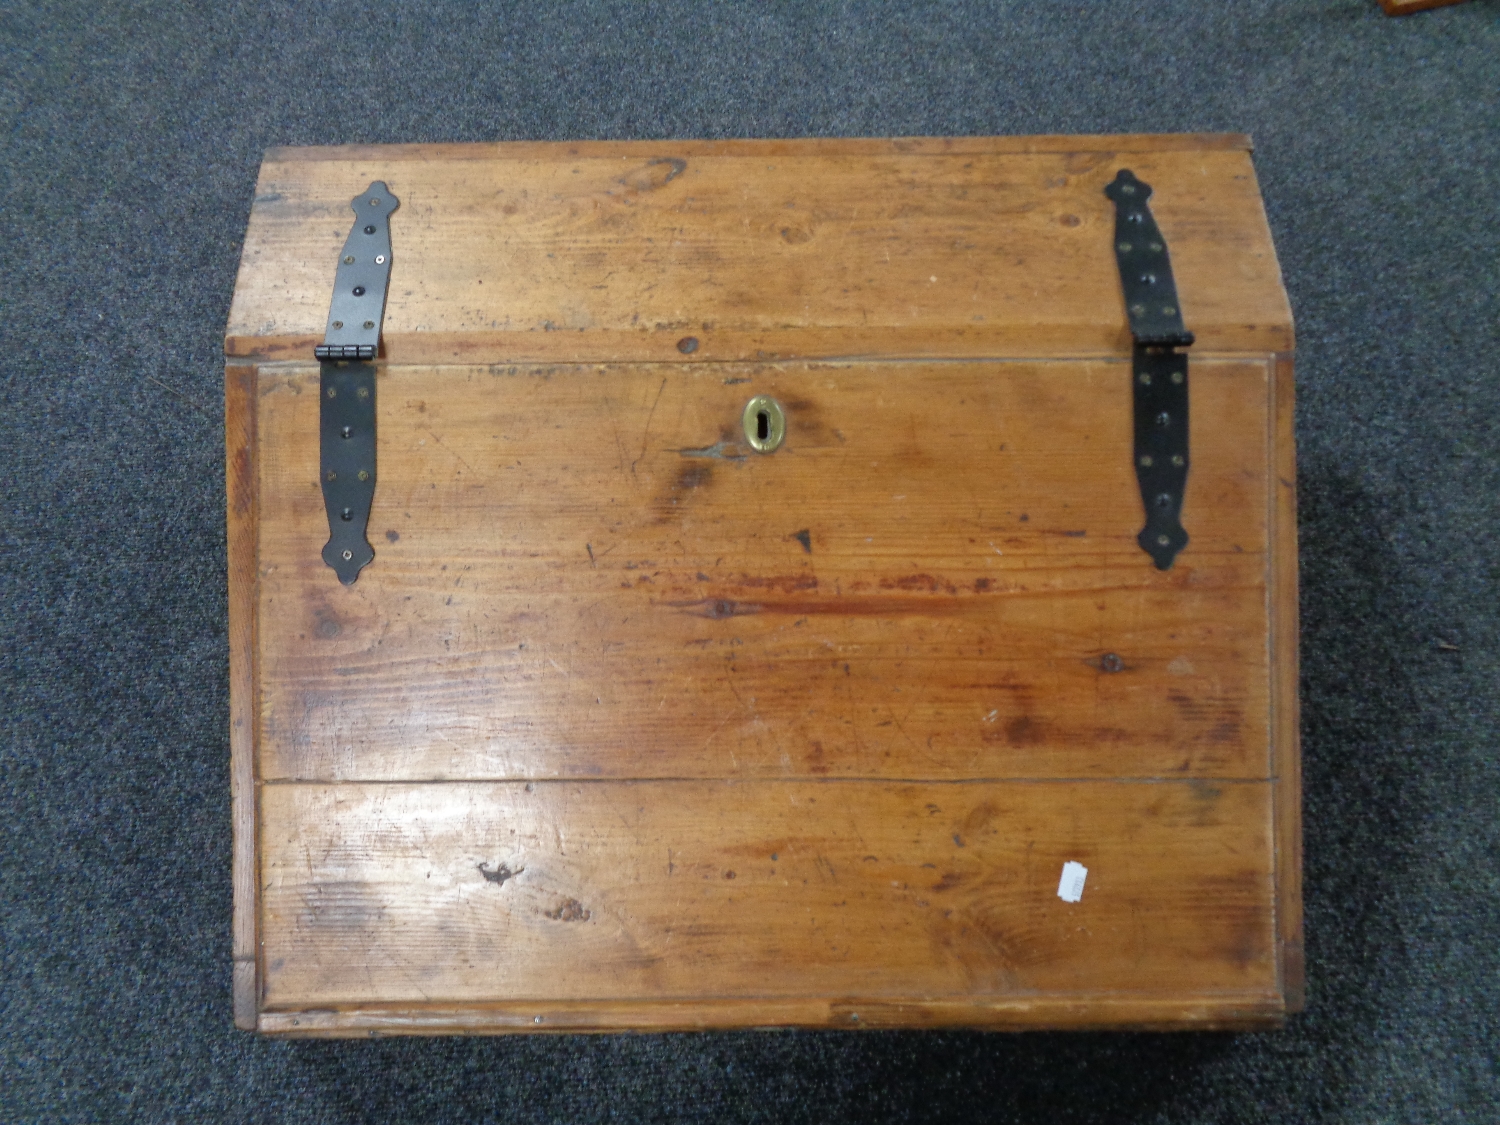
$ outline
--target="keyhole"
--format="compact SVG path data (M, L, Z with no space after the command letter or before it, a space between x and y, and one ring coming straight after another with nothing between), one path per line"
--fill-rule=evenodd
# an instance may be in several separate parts
M743 431L747 442L756 452L767 453L775 451L785 439L786 419L782 406L774 399L765 395L757 395L747 403L742 416Z

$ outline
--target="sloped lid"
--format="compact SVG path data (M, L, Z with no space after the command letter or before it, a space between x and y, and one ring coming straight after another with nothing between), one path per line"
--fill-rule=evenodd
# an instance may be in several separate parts
M1124 167L1154 188L1150 204L1168 244L1187 327L1198 336L1194 353L1290 351L1293 323L1244 136L1188 135L946 139L527 143L272 149L264 158L224 342L227 356L309 360L324 331L338 254L353 222L349 200L382 179L401 202L391 221L393 268L381 339L390 362L681 361L839 357L1095 356L1128 353L1130 338L1113 245L1114 209L1103 188Z

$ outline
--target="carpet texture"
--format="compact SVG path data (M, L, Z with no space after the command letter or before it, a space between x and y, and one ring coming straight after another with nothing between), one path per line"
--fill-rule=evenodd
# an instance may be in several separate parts
M292 4L288 2L0 3L0 964L0 1120L78 1122L710 1121L1493 1122L1500 1113L1497 709L1500 677L1500 5L1487 0L1391 20L1370 0L1148 0L873 4L762 2ZM266 1042L232 1029L221 338L261 151L272 144L529 139L1248 131L1298 327L1308 1010L1280 1034L775 1033L360 1042Z

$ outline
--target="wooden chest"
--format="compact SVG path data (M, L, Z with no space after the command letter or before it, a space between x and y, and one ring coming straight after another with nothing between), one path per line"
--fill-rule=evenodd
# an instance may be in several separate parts
M398 146L271 150L263 163L226 335L237 1023L268 1033L315 1035L777 1026L1266 1026L1300 1007L1302 994L1292 320L1243 136L1088 137ZM374 362L318 362L316 345L347 346L343 320L380 342ZM1162 316L1197 339L1155 333Z

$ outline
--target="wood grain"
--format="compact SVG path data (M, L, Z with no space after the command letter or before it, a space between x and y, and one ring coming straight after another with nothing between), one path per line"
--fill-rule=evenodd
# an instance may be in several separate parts
M394 264L382 338L390 362L688 362L846 356L1106 356L1128 352L1128 331L1113 248L1114 211L1102 188L1125 163L1156 189L1151 206L1168 241L1185 316L1203 351L1271 352L1292 347L1291 319L1248 152L1221 144L1101 150L1029 141L1022 151L994 151L982 143L941 156L920 142L905 152L885 142L857 145L698 147L676 142L621 148L572 145L480 146L465 159L375 149L263 164L226 335L226 354L271 359L304 358L321 337L338 254L351 222L349 200L376 179L386 180L402 204L392 219Z
M318 555L328 530L317 478L317 371L309 366L263 372L260 392L261 618L278 624L261 637L261 775L270 779L404 780L527 777L1269 777L1266 532L1268 364L1207 360L1193 365L1193 467L1185 516L1193 541L1171 572L1157 571L1133 540L1143 519L1132 462L1128 363L1022 363L383 369L378 386L380 469L370 535L378 556L354 587L342 587ZM738 419L754 393L771 393L788 409L788 439L775 455L748 453Z
M257 630L259 509L256 471L258 374L252 365L229 365L226 371L225 426L226 453L230 714L230 771L232 815L234 1009L236 1026L254 1029L258 1004L256 869L256 727L258 707L257 662L260 641Z
M1158 1002L1173 996L1218 997L1224 1017L1254 997L1263 1008L1276 989L1275 922L1265 907L1273 881L1269 782L910 784L830 782L594 782L266 785L262 794L266 1011L401 1003L564 1002L738 1000L801 1001L899 1007L909 1001L947 1000L979 1009L990 999L1120 995ZM1061 865L1070 859L1090 869L1082 901L1070 905L1056 895Z

